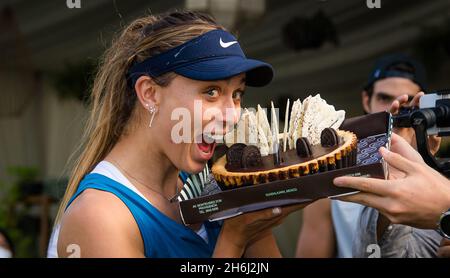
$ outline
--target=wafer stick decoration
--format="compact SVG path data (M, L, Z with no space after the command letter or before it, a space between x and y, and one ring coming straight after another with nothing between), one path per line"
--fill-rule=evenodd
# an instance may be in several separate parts
M290 102L288 98L287 103L285 115L285 120L283 134L283 152L286 152L287 146L288 131L289 117L289 110Z
M273 151L274 165L278 165L281 163L279 151L279 147L278 132L279 132L278 123L273 102L271 100L271 125L273 141Z

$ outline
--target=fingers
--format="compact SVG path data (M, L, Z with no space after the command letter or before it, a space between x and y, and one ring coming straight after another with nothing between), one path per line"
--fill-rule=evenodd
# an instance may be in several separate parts
M415 173L413 172L417 171L417 166L410 160L397 153L393 152L390 151L383 147L382 146L379 150L381 155L390 166L395 167L395 168L408 174Z
M260 214L261 218L261 220L267 220L269 221L276 218L280 217L284 217L288 215L293 212L297 211L305 207L311 203L302 203L304 204L299 204L291 205L283 207L278 207L270 208L255 212L250 213L250 214L255 213Z
M342 177L335 178L333 182L336 186L352 188L361 191L370 193L384 196L390 194L392 186L390 185L388 181L381 179L370 178L360 177L352 177L344 176Z
M260 225L265 222L269 222L282 216L282 212L281 208L277 207L273 208L271 208L250 212L246 213L235 218L231 218L230 221L235 221L243 223L243 225L249 225L253 223L261 223L258 225Z
M242 223L247 223L247 225L253 223L257 223L263 228L273 226L275 222L280 222L287 216L291 213L298 210L303 208L309 204L309 203L305 204L299 204L287 206L283 207L284 208L279 207L275 207L246 213L242 215L237 217L236 219L247 219Z
M393 133L391 139L391 149L390 147L391 152L393 152L398 154L410 160L415 162L422 163L423 161L422 157L420 155L404 138L397 134Z
M407 94L404 94L400 96L395 99L399 102L400 106L401 106L405 105L408 101L408 97L409 98Z
M406 104L408 100L408 96L409 95L405 94L398 97L393 101L389 110L389 112L393 114L397 114L399 111L400 107Z
M274 227L282 223L284 219L291 213L299 210L303 208L310 203L302 204L291 205L283 207L277 207L269 208L257 211L245 213L246 214L236 217L238 218L245 219L243 223L247 223L244 225L256 225L259 227L258 230L261 230L269 228Z
M441 143L442 138L435 135L430 135L432 136L428 136L428 143L430 151L434 156L439 150Z
M391 105L389 111L390 113L395 115L396 114L399 112L400 104L398 100L394 100Z
M374 194L361 192L356 194L344 196L336 198L332 198L334 199L347 202L351 202L361 204L365 206L374 208L378 210L383 213L387 213L386 212L385 208L388 207L387 200L384 198L380 196Z
M391 143L392 145L397 144L404 144L409 145L405 139L399 135L394 133L393 132L391 139Z
M258 230L260 231L272 228L273 227L277 226L282 223L284 219L287 215L285 215L283 211L280 207L275 207L277 208L272 208L264 210L262 218L256 220L254 223L258 222L257 226L259 226ZM267 211L271 211L272 209L272 213L271 214Z
M280 207L272 207L274 208L269 208L262 211L263 215L262 220L265 220L270 221L277 218L281 217L283 213L283 209Z
M282 208L280 207L273 207L275 208L271 208L265 209L259 212L261 217L260 219L263 220L267 220L269 221L282 215ZM256 213L258 213L257 211Z
M303 208L309 204L310 203L305 203L307 204L288 205L290 206L281 207L277 207L266 209L259 211L255 212L259 214L259 218L255 221L258 221L265 222L262 227L263 228L273 227L278 225L281 224L286 217L293 212L297 211Z
M409 96L406 94L404 94L398 97L393 101L389 110L389 112L393 114L397 114L399 111L400 107L404 106L413 107L419 106L420 99L424 94L424 92L419 92L421 93L416 94L410 102L408 103Z
M409 105L411 107L415 107L419 106L420 100L420 99L424 94L424 92L420 92L414 96Z
M441 247L438 249L437 256L441 258L450 258L450 240L443 239L441 243Z
M441 247L446 246L450 246L450 239L443 238L441 241L441 245L440 245Z

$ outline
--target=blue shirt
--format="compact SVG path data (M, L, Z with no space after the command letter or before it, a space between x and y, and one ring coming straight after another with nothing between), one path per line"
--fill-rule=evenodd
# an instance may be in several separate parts
M442 237L436 230L421 229L399 224L390 224L379 239L377 235L377 230L379 213L376 209L368 207L363 207L361 214L357 222L357 228L353 245L353 257L362 258L372 257L393 258L436 258Z
M120 199L128 208L132 214L138 226L143 240L146 257L157 258L204 258L211 257L221 228L218 223L208 221L204 223L208 236L208 243L191 229L173 220L162 213L136 193L124 185L114 180L100 174L93 173L86 175L81 182L76 192L70 200L67 207L86 189L96 189L112 193Z

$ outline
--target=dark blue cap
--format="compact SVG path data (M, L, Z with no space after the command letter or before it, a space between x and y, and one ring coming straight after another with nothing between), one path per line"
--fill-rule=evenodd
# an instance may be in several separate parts
M271 65L260 61L246 58L236 38L231 34L223 30L214 30L208 32L165 52L149 58L139 63L134 64L130 69L127 76L133 89L138 78L143 75L147 75L151 77L157 77L169 72L174 72L190 79L207 81L227 79L242 73L246 73L246 84L249 86L261 87L267 85L273 79L273 69Z
M376 81L387 78L392 77L399 77L408 79L415 83L420 87L422 91L425 91L427 87L426 73L423 65L419 62L406 55L402 54L391 54L382 57L376 61L375 66L369 76L368 82L364 88L366 90L372 86ZM400 69L396 69L395 66L401 64L406 64L413 71L408 71Z

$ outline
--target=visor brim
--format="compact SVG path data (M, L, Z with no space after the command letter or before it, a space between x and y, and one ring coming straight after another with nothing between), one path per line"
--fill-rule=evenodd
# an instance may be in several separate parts
M215 59L211 59L200 61L175 69L174 72L190 79L206 81L219 80L225 80L242 73L246 73L246 85L254 87L261 87L267 85L272 81L274 73L271 65L257 60L243 58L238 56L229 56L227 57L222 57Z

